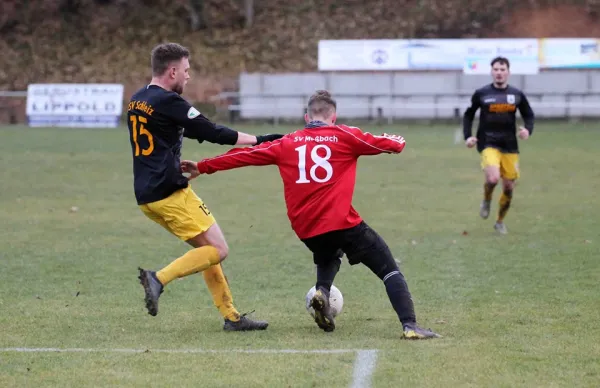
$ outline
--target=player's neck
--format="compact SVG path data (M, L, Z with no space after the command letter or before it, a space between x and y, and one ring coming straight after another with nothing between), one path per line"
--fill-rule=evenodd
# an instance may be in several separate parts
M493 85L496 89L504 89L508 88L508 83L503 83L499 84L494 82Z
M172 91L172 88L167 85L162 79L157 77L153 77L150 82L149 85L153 85L158 86L168 91Z
M312 117L308 123L306 124L317 123L322 123L327 125L328 126L332 126L334 125L331 119L325 119L321 117Z

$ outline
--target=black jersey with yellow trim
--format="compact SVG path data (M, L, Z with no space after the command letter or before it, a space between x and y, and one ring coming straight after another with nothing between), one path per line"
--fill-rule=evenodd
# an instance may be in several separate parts
M478 140L477 147L479 152L488 147L496 148L505 153L519 153L516 132L516 111L519 110L524 121L524 127L532 134L534 126L534 113L524 93L517 88L509 85L504 88L498 88L493 84L489 84L475 91L471 99L471 106L465 111L463 121L463 132L465 140L472 136L472 126L476 111L481 109L478 128L476 136Z
M230 128L213 123L177 93L166 90L157 85L147 85L133 94L128 105L127 120L130 136L133 160L134 189L137 203L141 205L165 199L177 190L188 186L188 180L181 172L180 166L181 150L184 137L213 143L234 145L237 141L238 133Z

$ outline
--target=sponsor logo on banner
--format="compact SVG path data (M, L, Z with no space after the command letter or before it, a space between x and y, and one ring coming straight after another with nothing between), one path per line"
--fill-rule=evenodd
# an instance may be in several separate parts
M322 71L347 71L370 70L399 70L408 68L408 63L407 52L401 48L403 40L387 40L323 40L319 41L318 50L318 68Z
M117 127L122 113L123 97L123 85L117 84L29 84L28 89L26 110L30 126L38 127L49 126L72 127Z
M555 38L551 39L541 39L540 46L540 66L546 68L600 68L600 39L584 38Z
M385 50L378 49L373 52L372 57L373 62L378 65L382 65L386 63L389 59L389 56Z
M466 41L463 72L466 74L489 74L491 69L490 64L491 60L498 56L506 57L510 62L510 70L512 74L536 74L539 72L538 45L537 39L475 39Z

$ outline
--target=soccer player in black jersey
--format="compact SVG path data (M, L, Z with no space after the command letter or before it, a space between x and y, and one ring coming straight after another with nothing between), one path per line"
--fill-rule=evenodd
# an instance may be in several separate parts
M532 135L534 124L534 114L524 93L520 90L508 84L508 79L510 71L509 59L502 57L492 59L491 68L493 83L476 90L471 99L471 106L465 111L463 121L463 132L467 147L471 148L477 145L477 149L481 156L481 164L485 174L484 197L480 207L480 217L488 219L493 190L502 177L502 193L500 198L498 216L494 227L500 234L507 234L507 229L503 221L510 207L516 180L520 177L519 164L519 152L516 131L516 110L518 109L524 121L524 126L519 128L518 135L520 139L525 140ZM472 126L475 114L481 108L479 124L476 136L472 136Z
M128 108L128 123L133 160L134 189L137 203L144 214L180 239L191 245L192 249L159 271L139 269L139 278L145 292L145 301L148 313L154 316L158 313L158 299L165 286L175 279L196 273L202 272L215 304L225 321L223 329L229 331L250 330L263 330L267 328L267 322L253 320L237 311L233 304L230 290L220 264L228 255L228 246L222 232L210 211L189 185L187 176L182 175L180 161L183 137L225 145L253 145L277 139L283 135L269 135L255 136L235 131L225 126L213 123L181 96L189 77L189 50L175 42L157 45L151 53L152 81L132 95Z

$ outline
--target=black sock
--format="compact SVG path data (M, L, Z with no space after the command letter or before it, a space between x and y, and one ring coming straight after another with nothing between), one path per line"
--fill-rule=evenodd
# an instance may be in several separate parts
M317 289L322 288L326 291L327 296L328 296L335 277L339 270L341 263L341 258L335 258L325 263L317 265L317 280L316 287Z
M415 324L416 318L413 301L407 284L403 275L400 271L387 246L385 248L375 253L367 259L362 262L384 282L389 299L394 309L403 325L410 324Z
M494 182L494 184L486 182L484 184L484 200L487 201L491 201L493 192L496 185Z
M393 271L384 277L384 282L388 296L393 307L403 325L410 324L415 324L416 320L413 301L411 295L404 277L400 271Z

